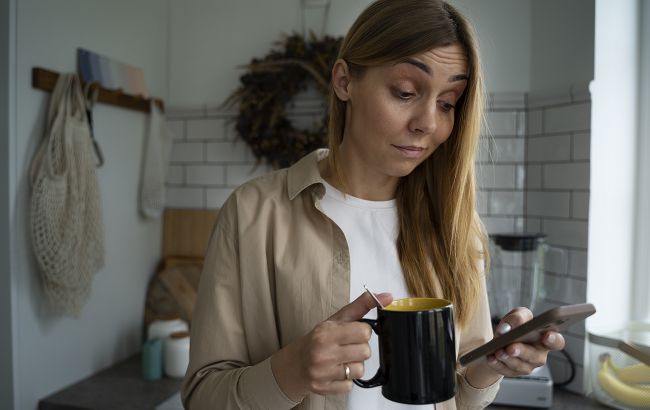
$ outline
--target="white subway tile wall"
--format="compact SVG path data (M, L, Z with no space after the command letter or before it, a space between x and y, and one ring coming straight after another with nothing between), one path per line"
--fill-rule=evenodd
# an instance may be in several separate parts
M233 114L226 112L184 109L168 113L168 123L174 135L174 142L172 148L170 166L167 179L167 196L168 206L173 207L202 209L221 207L225 201L235 188L250 179L271 171L270 167L264 164L258 164L249 147L240 139L236 137Z
M225 119L221 118L213 119L193 119L186 122L187 138L189 140L223 140L226 138L225 129Z
M546 233L549 245L544 278L545 295L543 305L547 308L561 304L586 302L587 242L589 191L590 102L585 100L575 101L571 98L548 100L548 104L543 104L544 98L533 98L537 103L534 109L529 109L529 124L533 117L536 122L534 134L529 126L526 166L530 174L528 180L537 185L527 187L526 204L526 216L538 217L527 226ZM584 392L583 383L584 323L579 323L565 332L566 350L577 366L575 379L568 385L568 389L580 393ZM561 354L552 354L549 362L553 376L559 383L569 378L569 362Z
M487 121L478 156L477 178L479 189L478 211L490 233L518 232L541 232L547 235L548 248L543 279L545 294L535 310L539 312L561 304L586 302L587 238L589 191L590 102L584 98L576 101L568 91L565 95L530 95L522 94L523 98L514 98L512 94L491 96ZM582 392L582 373L584 342L584 324L573 327L567 333L567 350L578 366L576 378L568 387L573 391ZM558 381L566 380L569 373L568 361L562 355L554 354L549 362L553 374Z
M539 311L562 304L584 302L586 297L587 231L589 196L590 101L573 101L571 96L532 96L525 93L490 94L487 115L487 124L484 128L477 157L477 209L489 233L508 232L546 232L549 246L544 277L546 294L535 310ZM236 187L252 178L270 171L270 166L257 163L249 147L238 137L234 128L234 113L196 109L181 109L168 114L168 123L174 135L168 181L168 205L172 207L195 208L219 208ZM567 332L567 349L579 366L577 378L568 386L571 390L582 392L581 376L584 329L577 326ZM563 356L554 354L549 361L553 374L561 381L568 373L568 364ZM309 125L320 117L314 110L292 115L294 123Z

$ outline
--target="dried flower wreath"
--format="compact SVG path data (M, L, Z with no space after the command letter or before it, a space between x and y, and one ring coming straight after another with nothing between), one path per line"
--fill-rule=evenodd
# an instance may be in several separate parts
M237 104L239 112L236 121L236 129L241 138L249 145L258 161L265 161L275 168L288 167L313 150L327 145L327 138L326 134L328 118L326 98L328 94L332 66L335 61L342 39L326 36L319 39L312 33L308 40L297 34L284 36L283 40L275 43L280 48L275 48L262 59L253 59L251 63L245 66L249 70L240 77L240 86L223 104L229 108ZM287 106L296 94L307 89L309 81L314 81L324 100L323 118L315 124L314 129L296 129L287 117Z

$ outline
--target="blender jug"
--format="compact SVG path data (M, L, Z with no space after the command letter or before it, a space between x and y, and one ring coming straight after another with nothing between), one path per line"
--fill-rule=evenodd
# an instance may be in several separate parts
M533 312L536 302L544 297L542 283L543 278L545 254L548 247L545 240L546 235L539 233L534 234L514 233L512 234L490 234L490 253L491 257L490 270L487 276L489 303L493 324L495 324L512 309L519 306L527 307Z

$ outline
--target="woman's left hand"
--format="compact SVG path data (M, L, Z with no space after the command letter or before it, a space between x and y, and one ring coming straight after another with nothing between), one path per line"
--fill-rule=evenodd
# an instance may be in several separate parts
M511 344L487 357L487 364L494 371L505 376L518 376L530 374L534 369L543 365L546 363L549 351L558 351L563 349L565 345L565 341L563 337L559 332L549 331L543 334L542 338L539 342L532 344L516 342ZM503 334L519 326L533 318L532 312L528 309L524 307L519 307L512 310L502 319L497 327L495 337Z

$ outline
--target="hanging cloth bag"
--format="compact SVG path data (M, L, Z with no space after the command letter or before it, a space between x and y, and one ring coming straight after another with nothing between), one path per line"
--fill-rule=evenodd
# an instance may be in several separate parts
M80 81L76 74L60 74L50 101L45 139L41 144L31 165L30 179L31 183L30 219L33 248L41 273L43 288L52 307L63 313L77 317L89 294L93 274L104 266L104 245L102 215L99 189L96 175L94 154Z
M140 184L140 210L144 217L155 219L160 218L164 209L166 198L166 186L165 188L166 177L170 156L170 147L172 136L171 132L166 124L164 115L156 104L151 98L150 109L150 115L148 133L146 136L143 157L143 161Z

